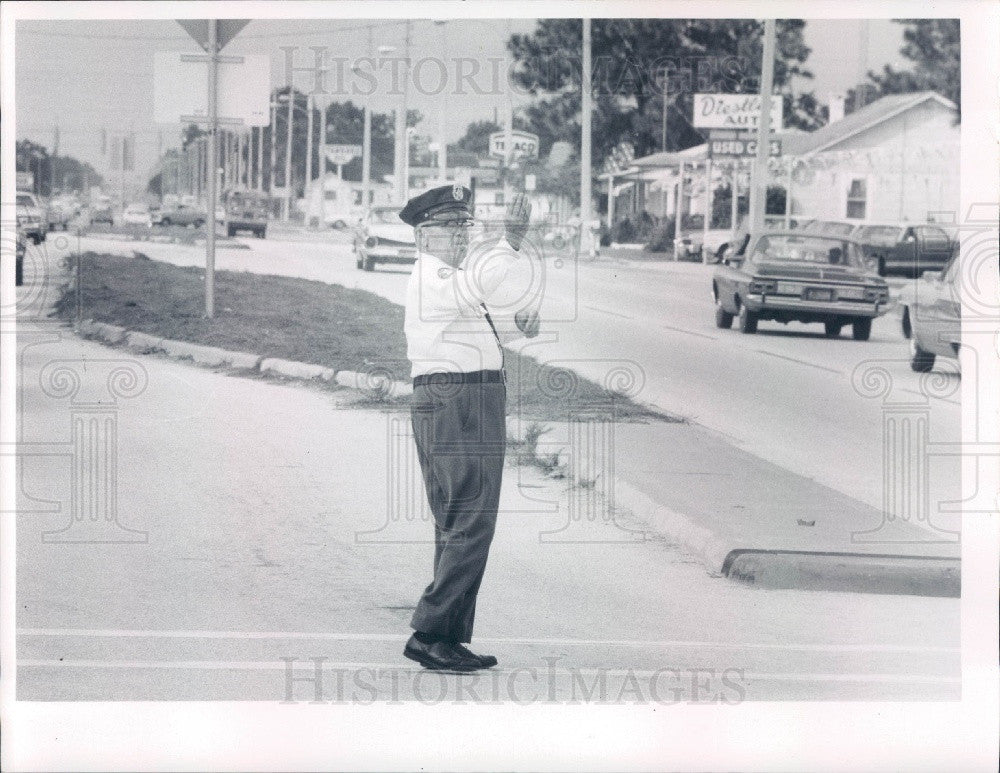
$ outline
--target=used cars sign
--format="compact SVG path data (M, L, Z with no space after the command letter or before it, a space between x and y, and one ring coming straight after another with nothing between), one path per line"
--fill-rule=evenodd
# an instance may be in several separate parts
M759 95L747 94L695 94L693 105L693 125L699 128L756 129L761 110L761 99ZM779 131L783 126L783 102L780 95L776 95L771 101L771 131Z

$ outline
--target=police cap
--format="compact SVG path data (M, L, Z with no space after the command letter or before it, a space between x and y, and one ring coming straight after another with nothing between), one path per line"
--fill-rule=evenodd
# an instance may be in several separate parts
M456 184L437 187L423 193L409 200L399 214L400 219L410 226L415 227L444 213L454 212L458 216L469 218L473 217L472 206L473 191L462 185Z

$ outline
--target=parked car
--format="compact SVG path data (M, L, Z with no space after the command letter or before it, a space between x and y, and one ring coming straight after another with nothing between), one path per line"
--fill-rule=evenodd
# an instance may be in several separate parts
M166 226L175 225L201 227L206 221L207 217L205 211L201 206L180 203L172 207L160 209L158 225Z
M703 260L703 251L707 248L709 255L720 259L722 251L731 239L733 234L732 229L726 228L724 229L711 229L706 232L700 229L692 230L682 233L679 239L675 240L675 255L677 260Z
M890 298L886 281L869 269L862 256L860 246L851 240L793 230L752 233L733 251L727 254L713 275L712 290L716 308L715 315L717 327L728 329L737 317L739 329L745 333L756 333L759 321L823 323L828 337L838 337L843 327L850 323L854 340L869 340L873 319L885 313Z
M392 205L371 207L363 218L355 234L354 247L357 268L370 272L378 263L401 264L413 264L416 260L416 248L414 230L399 219L399 207Z
M858 224L841 221L815 220L808 220L804 225L800 225L797 230L806 231L813 233L834 236L849 237L855 230Z
M865 224L857 227L852 237L861 244L865 255L876 265L880 276L898 272L913 277L918 277L928 270L941 270L957 250L958 241L952 238L939 225L896 223L892 224Z
M961 305L959 291L959 259L956 251L940 271L925 271L920 278L904 287L899 296L903 335L910 340L911 368L918 372L927 372L933 368L938 356L958 360L961 334Z
M132 202L123 211L120 217L121 224L126 225L134 225L148 227L152 227L152 217L149 205L143 202Z
M16 210L17 224L27 238L31 240L34 244L38 244L45 240L49 229L48 216L45 209L33 193L22 191L16 193Z
M259 238L265 238L267 233L269 209L269 200L267 194L261 192L245 190L224 191L221 222L227 236L232 237L239 231L249 231Z
M49 230L67 230L69 222L75 214L72 207L72 203L63 197L58 197L50 200L47 210Z

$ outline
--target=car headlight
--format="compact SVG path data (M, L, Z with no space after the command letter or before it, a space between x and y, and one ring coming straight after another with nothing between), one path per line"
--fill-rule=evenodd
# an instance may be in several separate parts
M366 248L371 249L375 248L378 244L378 240L376 236L373 235L366 238L365 243Z

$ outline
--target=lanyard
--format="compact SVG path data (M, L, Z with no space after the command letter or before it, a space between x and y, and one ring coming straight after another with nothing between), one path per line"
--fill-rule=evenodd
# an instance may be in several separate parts
M504 382L506 385L505 360L505 353L499 338L497 331L485 304L481 304L486 319L493 333L499 350L501 354L501 373L503 374Z

